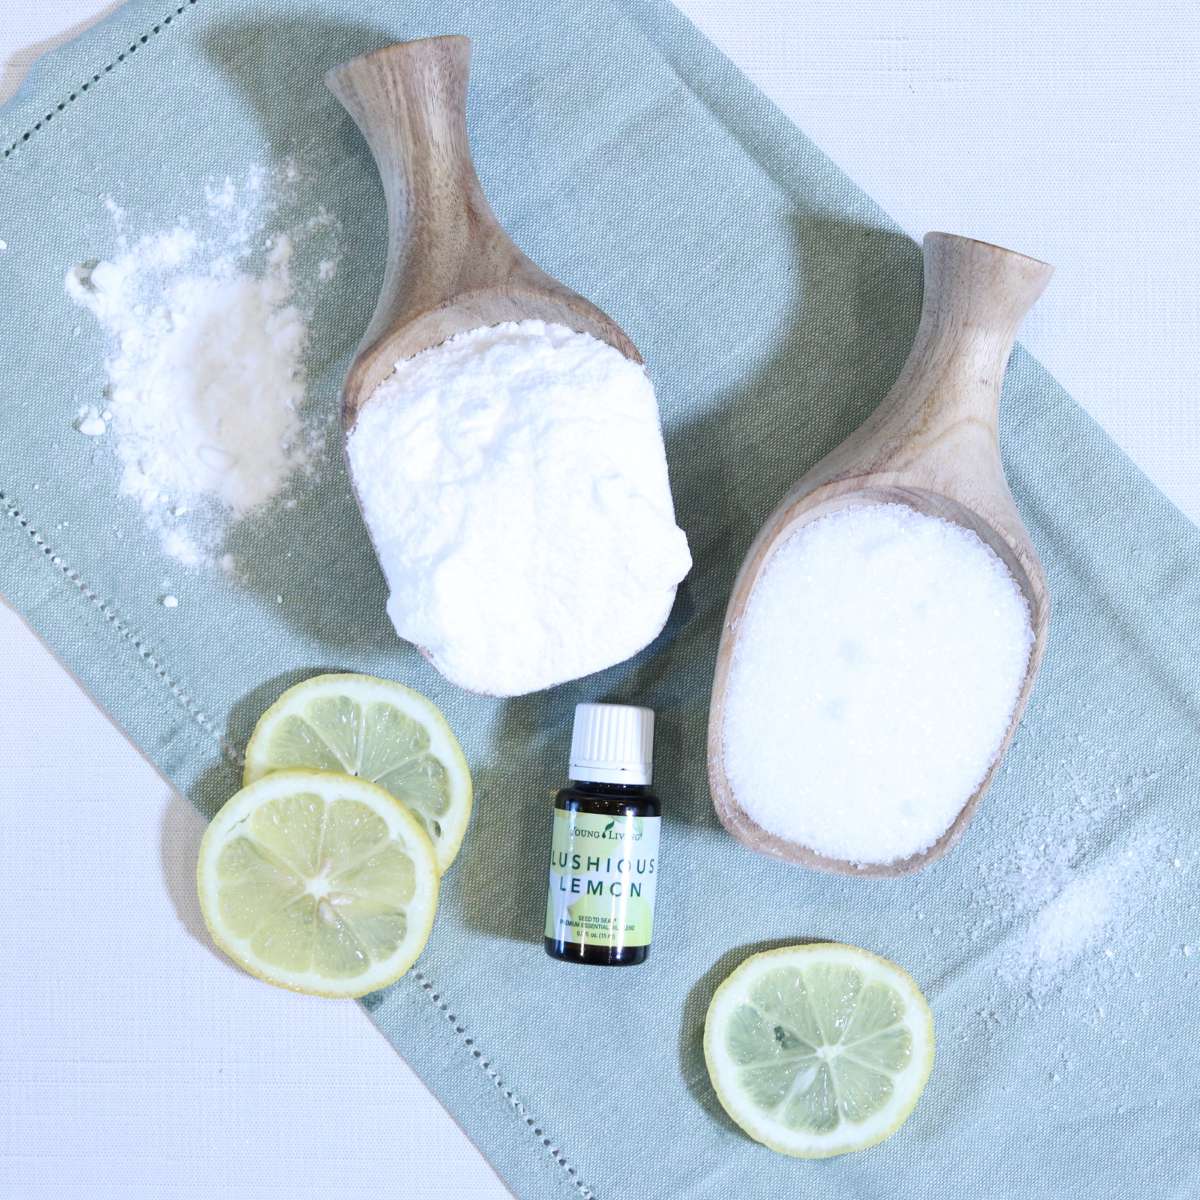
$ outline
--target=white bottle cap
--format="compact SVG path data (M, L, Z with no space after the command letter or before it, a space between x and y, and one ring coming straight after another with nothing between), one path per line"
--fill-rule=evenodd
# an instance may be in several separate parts
M570 755L569 778L573 780L635 785L646 785L651 782L654 726L654 711L648 708L613 704L580 703L576 706Z

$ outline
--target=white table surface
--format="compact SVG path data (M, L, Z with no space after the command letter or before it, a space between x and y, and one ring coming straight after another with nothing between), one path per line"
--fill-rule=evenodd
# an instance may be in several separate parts
M263 986L235 970L210 947L197 910L191 875L202 822L95 708L14 614L0 605L0 813L8 901L0 928L0 1196L7 1200L141 1198L492 1198L508 1195L484 1160L356 1006L301 997ZM1056 263L1059 273L1024 328L1023 339L1185 513L1200 519L1200 219L1197 214L1200 10L1188 0L994 3L953 0L739 0L680 0L681 7L843 168L914 234L938 227L1006 244ZM119 5L101 0L0 0L0 102L14 91L34 57Z

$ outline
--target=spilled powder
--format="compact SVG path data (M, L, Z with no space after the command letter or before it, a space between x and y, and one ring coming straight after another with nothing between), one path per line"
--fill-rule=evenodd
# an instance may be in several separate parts
M101 437L107 432L107 420L95 406L86 406L80 409L75 422L75 429L81 434L88 437Z
M1001 938L997 979L1005 990L1037 1005L1067 984L1087 1002L1102 995L1109 981L1128 968L1128 954L1144 943L1158 902L1171 877L1184 869L1170 831L1138 818L1157 774L1153 771L1115 777L1094 758L1086 771L1068 764L1050 786L1045 803L1028 816L1012 850L980 865L980 880L969 901L969 926L972 939Z
M1072 962L1085 949L1096 941L1111 927L1116 913L1126 904L1121 870L1097 870L1093 874L1071 879L1058 894L1037 916L1022 947L1024 957L1031 967L1053 969Z
M327 266L298 273L299 249L316 238L323 265L336 262L336 223L327 213L289 219L301 173L290 163L269 172L255 167L240 179L209 183L197 217L135 236L128 234L126 213L110 198L104 202L117 234L113 254L72 268L66 275L66 292L98 320L107 341L103 411L94 405L81 409L74 428L112 445L120 470L120 492L136 501L146 523L170 556L191 567L216 558L228 527L283 495L293 479L310 472L322 442L322 423L306 410L305 349L318 283L329 274Z
M1153 1082L1175 1077L1179 1052L1173 1040L1155 1034L1172 1026L1178 990L1195 987L1197 908L1191 876L1196 866L1189 833L1155 810L1156 765L1129 765L1128 755L1077 734L1063 758L1042 763L1043 785L1032 807L1015 826L996 811L982 813L971 839L984 850L976 878L953 903L952 923L965 941L958 956L980 988L973 1003L960 1006L945 1031L984 1063L997 1053L1008 1058L1019 1075L975 1069L997 1094L1028 1104L1030 1087L1045 1113L1063 1113L1071 1124L1137 1109L1162 1108L1171 1096Z

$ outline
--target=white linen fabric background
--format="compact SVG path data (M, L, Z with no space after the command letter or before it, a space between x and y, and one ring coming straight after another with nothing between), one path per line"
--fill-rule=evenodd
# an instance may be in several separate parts
M0 1194L30 1200L53 1197L264 1198L503 1197L507 1192L465 1137L355 1006L289 995L244 977L209 949L193 898L192 869L202 821L102 716L13 614L0 606L0 817L10 899L0 936ZM1195 206L1200 75L1200 10L1182 0L988 4L906 0L845 5L835 0L679 0L680 7L849 174L915 235L937 227L1000 242L1056 263L1058 274L1024 329L1022 338L1184 512L1200 519L1199 411L1200 221ZM110 0L1 0L0 102L11 94L36 55L119 6Z

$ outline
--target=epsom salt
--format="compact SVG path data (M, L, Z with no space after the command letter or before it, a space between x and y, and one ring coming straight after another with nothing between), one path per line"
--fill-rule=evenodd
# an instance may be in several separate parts
M976 943L1000 942L996 977L1003 986L1037 1003L1069 979L1090 997L1098 996L1159 919L1146 913L1168 892L1173 876L1184 868L1172 831L1151 819L1150 802L1158 770L1125 774L1128 766L1117 753L1088 746L1080 739L1071 761L1050 769L1037 801L1008 837L1009 844L978 863L979 877L967 900L969 937Z
M728 682L724 724L725 772L740 805L760 827L826 856L860 864L891 863L925 850L940 837L984 778L1008 729L1034 644L1027 603L999 557L974 533L958 525L889 503L848 509L805 525L778 547L764 569L742 620Z
M399 634L423 649L443 675L467 689L494 695L518 695L570 680L621 662L648 644L662 629L691 560L684 535L676 525L655 395L644 368L595 338L537 320L472 330L400 363L364 404L348 441L348 452L357 494L391 593L387 610Z

